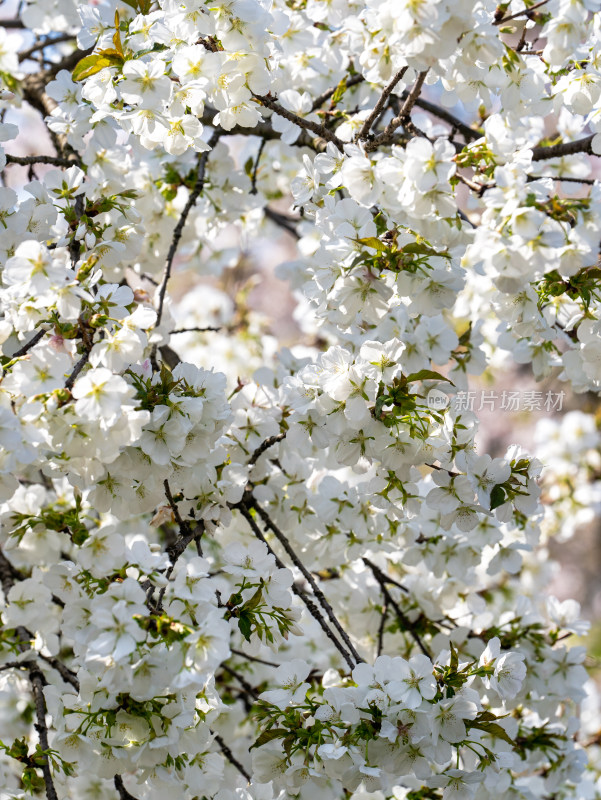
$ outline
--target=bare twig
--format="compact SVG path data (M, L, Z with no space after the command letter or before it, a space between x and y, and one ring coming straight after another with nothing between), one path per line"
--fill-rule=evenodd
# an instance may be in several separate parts
M400 125L407 124L410 119L410 113L418 98L424 83L428 70L419 73L418 77L401 108L399 114L391 120L382 133L375 137L366 144L365 148L367 152L375 150L382 145L385 145L391 142L396 130Z
M117 790L119 794L120 800L138 800L128 792L123 783L121 775L117 774L114 777L114 785Z
M223 328L220 326L206 326L202 327L192 327L176 329L170 332L171 335L184 333L195 332L220 332Z
M330 628L327 624L323 616L317 607L304 591L303 591L293 582L291 589L295 595L299 597L330 640L342 656L351 670L355 667L354 661ZM267 546L269 552L274 556L276 565L281 569L285 568L285 564L281 560L267 541L263 533L253 518L247 506L242 501L233 507L239 510L248 523L255 536Z
M328 89L314 99L312 105L312 110L314 111L321 107L324 103L334 95L338 88L338 84ZM364 81L365 79L363 75L358 73L349 77L346 81L346 89L350 88Z
M76 36L72 34L64 33L53 38L38 42L27 49L18 53L18 60L21 62L31 57L35 53L53 45L75 40Z
M262 138L257 153L253 168L251 180L251 187L250 194L255 195L258 193L257 184L257 174L259 165L264 148L266 143L266 139Z
M498 26L502 25L509 21L525 15L530 18L531 13L537 9L547 4L550 0L541 0L539 2L529 8L520 11L508 16L504 17L501 19L493 21L493 25Z
M366 139L369 135L373 125L382 112L392 92L396 86L402 79L407 71L408 67L406 66L399 70L383 91L371 112L365 120L364 123L356 137L357 140L361 140Z
M84 351L78 362L76 364L72 372L67 379L65 383L65 389L71 390L77 378L88 361L93 344L91 343L85 346Z
M211 731L223 754L230 762L246 779L249 783L251 780L250 775L244 767L233 754L231 750L219 734Z
M41 329L24 345L18 350L12 354L11 358L19 358L27 354L43 337L47 332L45 329Z
M264 206L263 211L265 216L294 237L296 240L300 239L300 235L296 229L294 222L298 220L293 219L295 218L288 217L280 213L275 211L268 206Z
M565 142L549 146L534 147L532 150L532 161L539 161L579 153L585 153L590 155L594 155L592 148L592 141L595 135L594 134L584 138L570 142Z
M61 167L68 167L72 166L74 162L73 159L48 155L17 156L9 154L6 154L6 158L7 164L15 164L25 166L37 164L46 164Z
M286 109L269 95L256 95L256 98L265 106L280 116L301 127L314 133L318 136L335 144L342 153L343 150L343 142L330 130L322 124L306 119Z
M341 637L356 662L359 663L363 661L351 641L348 635L334 613L332 608L312 574L304 565L290 544L287 538L281 530L273 521L267 513L256 501L253 496L251 503L253 507L257 512L263 521L265 525L276 537L294 564L299 570L305 578L311 587L315 596L326 613L330 621Z
M242 651L234 648L230 648L231 652L247 660L262 664L268 666L276 668L280 666L279 664L245 653Z
M408 632L424 655L431 659L432 657L429 651L415 630L411 622L404 613L388 589L386 584L391 582L386 574L378 567L368 559L362 558L363 562L370 568L374 577L380 586L382 593L387 604L392 607L400 625L403 630Z
M189 196L174 230L166 261L162 280L159 291L156 326L160 325L167 285L171 274L174 258L189 214L203 190L208 156L211 151L207 150L201 153L198 160L197 178L193 189ZM211 149L216 145L221 133L215 130L208 143Z
M377 656L381 656L383 648L383 643L385 628L386 623L388 615L388 606L385 600L384 600L382 608L381 617L378 631L377 644Z
M260 446L256 448L248 462L248 466L254 465L263 453L268 449L285 438L286 434L287 433L283 432L282 433L272 436L265 440Z

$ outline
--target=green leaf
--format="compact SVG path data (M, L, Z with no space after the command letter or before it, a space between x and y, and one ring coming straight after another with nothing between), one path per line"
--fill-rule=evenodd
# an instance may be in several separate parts
M123 57L115 50L109 49L99 53L93 54L80 60L75 67L72 73L72 77L73 81L81 81L107 67L114 66L120 66L123 62Z
M509 736L505 729L497 723L493 722L475 720L470 722L466 722L466 727L478 729L504 741L513 746L515 743Z
M448 382L454 386L453 382L448 378L441 374L435 371L427 369L423 369L415 373L409 374L406 378L407 383L416 381L433 380L438 380Z
M115 26L115 33L113 36L112 40L115 46L117 52L123 59L124 57L123 50L121 41L120 32L120 24L119 13L116 9L115 14L114 22Z
M491 511L502 505L506 500L506 494L503 485L498 484L493 487L491 492L490 503L490 509Z
M280 728L272 728L272 729L264 731L254 742L249 749L257 748L273 740L286 737L289 733L288 729Z
M374 237L367 237L363 238L359 238L352 240L361 245L375 249L380 253L386 252L386 248L382 242L378 238Z
M252 631L251 618L248 614L242 613L238 620L238 626L241 633L246 640L250 642L251 634Z
M343 96L345 92L347 87L346 76L344 76L337 86L332 96L331 101L331 107L333 107L339 103Z
M388 395L382 394L376 400L374 411L374 415L376 419L381 419L383 411L383 406L391 402L391 399Z
M262 600L262 587L259 587L250 599L243 604L242 609L248 611L256 608Z

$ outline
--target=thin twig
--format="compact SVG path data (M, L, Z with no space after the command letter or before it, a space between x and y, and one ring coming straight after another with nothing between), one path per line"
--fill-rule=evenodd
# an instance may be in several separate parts
M299 597L314 618L342 656L351 670L356 666L353 660L333 632L329 627L320 611L306 593L293 582L291 589L295 595ZM248 523L255 536L267 546L269 552L274 556L276 565L281 569L285 568L285 564L281 560L267 541L263 533L253 518L247 506L242 502L232 507L239 510Z
M367 559L363 558L363 562L370 568L374 577L380 586L383 595L387 604L392 607L403 630L407 631L414 640L421 651L424 655L431 659L432 657L429 651L415 630L411 622L404 613L389 591L386 585L389 581L388 576L378 567Z
M6 158L7 164L14 164L24 166L36 164L46 164L61 167L69 167L73 165L74 161L71 159L48 155L17 156L6 153Z
M286 434L287 433L283 432L282 433L272 436L265 440L260 446L256 448L249 460L248 465L250 466L254 465L263 453L268 449L285 438Z
M312 111L314 111L321 107L321 105L333 96L337 90L339 85L331 87L315 98L312 104ZM346 80L346 89L350 88L364 81L365 79L363 75L359 73L351 76Z
M27 59L32 55L37 52L53 45L76 40L76 35L65 33L35 44L28 49L18 53L18 60L21 62Z
M307 580L320 604L326 613L331 622L340 635L353 657L357 663L364 661L358 653L351 641L348 635L334 613L332 608L312 574L304 565L290 544L287 538L281 530L273 521L267 513L256 501L253 496L252 501L252 506L257 512L263 521L266 527L272 531L294 564Z
M390 143L397 128L402 124L406 125L410 118L410 113L418 98L424 83L428 70L419 73L414 85L410 91L398 115L391 120L382 133L375 137L365 145L366 152L375 150L380 146Z
M402 79L407 71L408 65L399 70L383 91L371 112L365 120L356 138L358 140L362 140L367 138L373 125L382 112L392 92L396 86Z
M280 666L279 664L245 653L242 651L234 648L230 648L231 652L247 660L262 664L268 666L276 668Z
M47 332L45 329L41 329L24 345L9 358L19 358L27 354L43 337Z
M167 285L170 277L174 258L189 214L203 190L208 156L211 151L202 151L198 160L197 178L193 189L189 196L174 230L170 247L168 252L162 281L159 290L159 298L155 328L160 325ZM216 130L212 135L208 143L212 150L221 134Z
M530 17L531 13L537 9L547 4L550 0L541 0L537 3L535 5L498 20L493 20L493 25L498 26L502 25L509 21L519 17L523 15Z
M76 364L72 372L65 382L65 389L71 390L77 378L88 361L92 347L91 343L89 346L86 346L82 355Z
M117 790L119 794L120 800L138 800L128 792L123 783L121 775L117 774L114 777L114 785Z
M596 155L592 149L592 141L595 135L594 134L584 138L570 142L565 142L554 145L534 147L532 150L532 161L539 161L579 153L585 153L591 155Z
M273 210L268 206L264 206L263 211L265 216L294 237L297 240L301 238L294 224L296 220Z
M322 138L335 144L342 153L343 150L343 142L330 130L322 124L304 118L286 109L275 100L268 95L254 95L260 102L275 113L300 127L310 131L314 133Z
M251 777L244 767L233 754L231 750L219 734L211 731L223 754L230 762L250 783Z
M388 615L388 606L385 600L383 603L380 622L378 631L377 644L377 656L381 656L383 648L383 643L385 627Z
M235 670L224 663L220 664L222 669L227 672L239 682L247 694L256 700L259 698L259 694L246 679Z
M205 326L203 327L192 327L176 329L170 332L171 335L193 332L220 332L223 328L220 326Z
M526 175L527 182L532 182L546 178L550 178L555 181L578 183L589 185L593 185L598 182L598 179L586 178L579 178L567 176L543 175ZM491 189L492 187L486 187Z
M252 173L251 182L251 187L250 194L255 195L258 193L257 184L257 174L260 161L266 142L266 138L262 138L260 143L254 164Z

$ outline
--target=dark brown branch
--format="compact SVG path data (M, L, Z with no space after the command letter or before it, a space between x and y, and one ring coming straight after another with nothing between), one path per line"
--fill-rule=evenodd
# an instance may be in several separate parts
M156 328L160 325L167 285L171 274L174 258L189 214L203 190L208 156L211 151L207 150L199 155L196 181L173 232L171 243L167 256L163 277L159 291L159 299L157 313ZM208 143L212 150L221 134L216 130L212 135Z
M268 666L276 668L280 666L279 664L245 653L242 651L234 648L230 648L232 653L237 655L246 660L262 664Z
M379 98L371 112L366 119L356 138L358 140L366 139L369 135L373 125L383 111L388 100L392 92L396 86L402 79L409 68L405 66L397 73L385 88Z
M47 332L46 330L42 329L36 333L29 341L13 354L10 358L19 358L27 354L43 337Z
M513 14L498 20L493 20L493 25L498 26L502 25L511 20L515 19L524 15L530 18L532 12L541 7L547 4L550 0L539 0L541 1L527 9L522 10Z
M429 651L415 630L411 622L404 613L388 589L386 583L392 583L384 572L378 567L367 559L363 558L363 562L370 568L374 577L379 584L386 603L392 607L402 630L408 632L424 655L431 659L432 657Z
M585 153L590 155L594 155L592 148L592 141L595 135L596 134L571 142L565 142L554 145L534 147L532 150L532 161L538 161L550 159L578 153Z
M258 700L259 694L245 678L238 672L224 663L220 665L222 669L227 672L238 681L248 695L250 695L254 700Z
M250 194L255 195L258 193L257 184L257 174L262 154L266 143L266 139L262 138L257 153L253 168L251 180L251 187Z
M10 20L0 20L0 27L7 29L25 29L24 23L19 19L12 19Z
M300 127L310 131L322 138L335 144L342 153L343 150L343 142L330 130L322 124L306 119L286 109L275 100L268 95L256 95L256 98L265 106L275 113Z
M593 185L599 180L591 178L579 178L567 176L543 175L528 175L527 178L528 183L546 178L550 178L555 181L578 183L589 185ZM492 187L485 187L487 188L493 188Z
M39 668L35 667L30 670L29 675L33 694L36 718L34 726L39 738L41 750L44 751L40 758L42 762L40 766L44 780L47 800L58 800L58 796L54 784L49 759L47 753L49 749L48 730L46 723L46 705L43 690L45 680L43 675Z
M170 331L171 335L184 333L195 332L220 332L223 328L219 326L206 326L204 327L193 327L177 329Z
M460 133L468 141L472 141L482 137L483 133L474 129L445 109L419 96L415 101L415 105L431 114L448 123ZM404 100L408 96L408 92L404 92L402 96Z
M369 152L375 150L382 145L389 144L392 140L395 132L398 127L402 125L406 126L410 119L410 114L418 98L424 83L428 70L420 72L417 79L401 108L399 114L390 121L382 133L375 137L367 143L365 149Z
M334 613L332 608L312 574L304 565L290 544L287 538L281 530L253 497L251 502L253 507L257 512L265 525L276 537L294 564L299 570L305 578L311 587L315 596L324 610L331 623L338 632L355 661L359 663L363 661L351 641L348 635Z
M73 387L75 381L88 361L93 344L91 343L85 346L84 351L78 362L76 364L72 372L67 379L64 387L70 391Z
M260 446L256 448L248 462L248 466L254 465L263 453L268 449L285 438L286 434L287 433L283 432L282 433L272 436L265 440Z
M69 167L73 165L73 159L66 158L47 155L17 156L9 154L6 154L6 158L7 164L15 164L25 166L37 164L47 164L60 167Z
M342 656L351 670L355 668L355 664L341 643L327 624L323 616L317 607L304 591L299 588L294 582L290 588L296 596L301 600L327 636ZM263 533L253 518L247 506L242 502L232 507L239 510L248 523L255 536L267 546L269 552L274 556L276 565L281 569L285 569L285 565L267 541Z
M26 50L22 51L18 54L18 60L21 62L27 59L32 55L37 52L53 45L75 40L76 36L72 34L64 33L53 38L42 41L35 44Z
M269 206L265 206L263 212L266 217L290 234L297 240L301 238L294 224L295 220L271 209Z
M249 783L251 781L251 777L244 767L233 754L231 750L224 741L220 735L212 731L211 731L223 754L230 762L246 779Z
M314 99L312 105L312 111L314 111L321 107L324 103L334 95L338 88L338 85L337 85L328 89ZM363 75L358 73L358 74L353 75L346 80L346 89L350 88L364 81L365 79Z
M385 628L386 623L388 615L388 606L385 600L384 600L382 608L381 617L378 631L377 644L377 656L381 656L383 648L383 643Z
M120 800L138 800L128 792L123 783L121 775L117 774L114 777L114 785L116 789L119 794Z

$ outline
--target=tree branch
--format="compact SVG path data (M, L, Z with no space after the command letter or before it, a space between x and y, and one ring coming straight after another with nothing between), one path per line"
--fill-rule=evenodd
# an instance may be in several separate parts
M314 133L320 137L335 144L342 153L344 143L330 130L322 124L306 119L286 109L268 95L255 95L256 98L265 106L280 116L301 127Z
M251 777L244 767L233 754L230 748L226 744L220 735L212 731L211 731L223 754L230 762L246 779L250 784L251 780Z
M119 794L120 800L138 800L128 792L123 783L121 775L117 774L114 777L114 785L117 790Z
M162 281L159 290L159 298L155 328L160 325L167 285L171 274L174 258L189 214L204 187L206 167L210 150L201 153L198 160L197 178L193 189L189 196L174 230L170 247L168 252ZM208 143L212 149L222 134L216 130L212 135Z
M432 657L429 651L422 641L420 637L416 632L411 622L406 616L387 588L386 583L396 583L390 580L386 574L376 565L366 558L362 558L363 562L369 567L380 587L387 604L392 607L403 630L408 632L424 655L431 659Z
M411 111L418 98L427 74L428 70L419 73L417 80L410 91L398 115L394 117L386 127L383 132L367 143L365 147L366 151L370 152L375 150L382 145L385 145L391 142L396 130L400 125L405 124L409 121Z
M397 73L385 88L375 105L372 111L365 120L363 125L356 137L357 140L361 140L366 139L369 135L371 128L376 120L382 112L392 92L396 86L402 79L409 68L405 66Z
M532 161L539 161L579 153L585 153L591 155L596 155L592 149L592 141L595 135L593 134L584 138L570 142L565 142L554 145L534 147L532 150Z
M351 670L356 666L353 660L329 627L320 611L304 591L299 588L294 582L291 587L291 589L295 595L299 597L314 618L342 656ZM255 536L266 545L270 553L274 556L276 565L281 569L285 569L285 565L267 541L263 533L253 518L244 502L241 502L232 507L239 510L248 523Z
M292 218L286 216L275 211L268 206L264 206L263 211L264 215L270 220L283 229L297 240L301 238L293 222Z
M520 11L506 17L493 21L493 25L498 26L502 25L509 21L517 18L525 14L529 18L533 11L547 4L550 0L541 0L539 2L529 8Z
M60 167L69 167L73 165L73 159L48 155L17 156L6 153L6 158L7 164L15 164L25 166L37 164L47 164Z
M306 569L301 560L295 552L284 534L278 526L272 521L270 517L251 495L251 507L255 509L268 529L272 531L294 564L306 579L333 626L337 630L351 654L357 663L364 661L358 653L345 630L336 617L331 606L310 571Z

